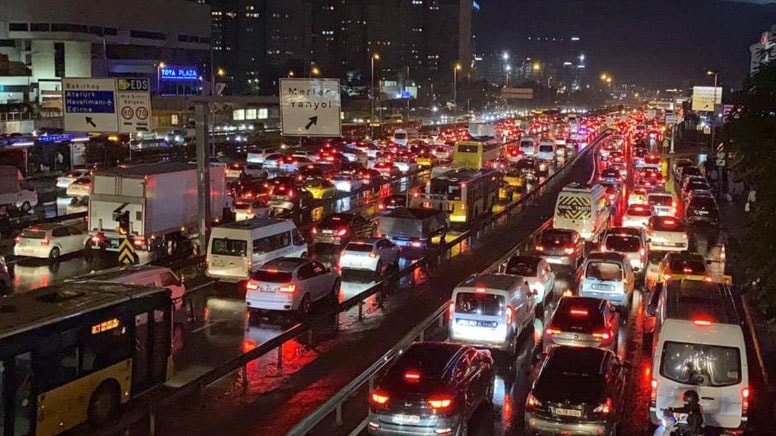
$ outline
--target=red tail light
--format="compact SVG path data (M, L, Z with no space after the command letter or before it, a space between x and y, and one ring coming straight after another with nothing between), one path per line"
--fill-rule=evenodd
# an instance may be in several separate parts
M338 236L342 236L346 235L348 231L347 228L342 228L338 230L337 234Z
M526 411L534 411L537 407L541 407L543 405L542 404L533 394L529 394L526 400L526 404L525 407Z
M450 321L452 321L455 310L455 302L451 301L449 304L449 308L448 317Z
M21 238L22 237L18 236L14 238L14 242L17 244L19 244L21 240ZM94 242L94 237L92 239Z
M312 227L311 232L313 234L317 234L318 232L317 228L316 227Z
M389 399L388 394L380 390L377 390L372 392L369 398L370 404L374 407L380 408L385 407Z
M441 395L437 396L433 396L429 398L428 402L430 406L434 409L438 411L445 410L451 408L453 401L452 397L445 395Z
M575 248L573 247L568 247L564 248L564 254L570 255L574 253L575 252Z
M711 326L712 324L713 323L709 320L705 319L697 319L693 320L693 322L695 325L702 326Z
M745 417L748 415L748 410L750 402L749 397L750 399L751 392L749 387L745 387L742 391L742 416Z
M612 402L611 398L607 398L604 403L600 404L599 406L594 409L594 413L599 413L604 415L608 415L612 410Z
M412 370L408 371L406 371L404 375L404 380L409 383L419 383L421 376L420 372Z
M511 325L513 320L514 314L514 308L513 310L512 306L507 306L506 309L506 321L507 325Z
M256 341L248 340L247 339L242 342L242 346L241 346L243 353L247 353L251 351L257 347Z
M551 326L549 326L545 329L545 333L550 336L556 335L561 333L561 330L555 328Z
M544 250L544 249L543 245L539 244L535 246L535 250L538 252L543 252Z
M602 332L594 332L593 335L594 338L599 339L605 344L610 342L612 340L612 336L609 332L605 331L600 331Z
M41 241L41 245L44 246L48 246L50 243L48 236Z
M251 280L250 280L246 282L246 290L256 290L258 289L258 285L254 282Z
M655 407L656 403L657 391L658 383L656 379L652 379L651 382L650 406L651 407Z
M294 285L296 284L290 283L280 287L280 292L287 293L291 293L295 292L296 286Z

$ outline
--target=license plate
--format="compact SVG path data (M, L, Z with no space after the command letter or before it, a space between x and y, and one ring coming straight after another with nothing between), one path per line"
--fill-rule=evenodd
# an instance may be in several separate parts
M591 287L596 290L612 290L613 288L613 286L611 285L599 284L593 284Z
M333 234L333 230L324 230L323 229L322 234L326 235L330 235Z
M474 320L458 319L457 324L462 326L479 327L493 328L497 327L498 323L494 321L480 321Z
M393 420L395 422L401 424L419 424L420 422L420 416L416 415L394 415Z
M270 287L260 287L260 292L267 293L275 293L275 289Z
M577 417L581 417L581 411L577 410L570 409L554 408L554 413L559 416Z
M561 264L562 262L562 260L561 259L553 258L545 258L546 261L551 264Z

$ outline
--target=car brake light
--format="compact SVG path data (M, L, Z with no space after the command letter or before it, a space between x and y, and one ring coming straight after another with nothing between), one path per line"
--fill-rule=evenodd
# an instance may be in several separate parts
M574 253L575 249L572 247L567 247L564 249L564 253L568 255L570 255Z
M14 242L17 244L19 244L21 239L21 238L22 237L18 236L14 238ZM93 240L95 239L93 238L92 238Z
M742 416L745 417L748 415L748 410L750 401L749 398L751 394L750 388L749 387L745 387L742 391Z
M405 381L409 382L410 383L418 383L420 380L421 376L420 372L412 370L405 372L404 377Z
M595 332L592 334L594 338L600 339L604 341L608 341L611 337L611 335L607 332Z
M369 255L370 258L376 258L378 257L376 253L372 252L370 252Z
M606 415L610 413L612 409L612 402L611 398L607 398L604 403L600 404L599 406L594 409L594 413L598 413Z
M539 252L543 252L544 250L544 249L543 245L540 244L535 246L535 250Z
M452 321L455 310L455 302L451 301L449 304L448 317L450 321Z
M535 410L536 407L540 407L543 405L542 404L533 394L529 394L526 400L526 405L525 407L527 411L531 411Z
M347 228L341 228L337 233L338 236L345 236L343 235L347 234Z
M370 402L373 406L377 407L381 407L385 406L389 399L389 396L383 392L378 390L373 392L370 396Z
M313 234L317 234L318 232L317 228L316 227L312 227L311 232Z
M507 306L506 309L506 323L508 326L512 324L514 314L514 310L511 306Z
M50 243L48 236L41 241L41 245L44 246L48 246Z
M572 308L571 310L570 308L570 314L576 316L588 316L589 314L587 310L585 309Z
M553 326L549 326L545 329L545 333L550 336L556 335L561 333L561 330L551 327Z
M710 320L702 319L696 319L692 321L695 325L702 326L711 326L712 322Z
M565 289L562 294L562 296L572 296L572 292L571 289Z
M385 205L381 203L381 204L378 205L378 209L382 210L385 209Z
M295 292L296 287L295 284L291 283L284 285L279 288L280 292L288 293L292 293Z
M692 268L688 267L684 267L683 269L683 273L693 273Z
M654 407L656 403L657 392L657 389L658 383L656 379L652 379L651 382L650 407Z
M258 285L254 282L250 280L246 282L246 290L256 290L258 289Z
M452 398L446 395L441 396L433 396L429 398L428 403L433 409L440 410L450 408L453 402Z

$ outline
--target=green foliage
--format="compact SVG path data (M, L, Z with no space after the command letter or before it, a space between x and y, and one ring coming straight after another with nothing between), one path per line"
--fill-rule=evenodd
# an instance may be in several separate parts
M747 230L747 236L743 244L743 261L747 283L759 278L766 292L762 296L767 305L770 316L776 316L776 62L761 66L759 72L747 80L739 102L725 126L723 134L730 144L728 150L735 153L733 169L747 181L757 185L757 203L752 212L752 221Z

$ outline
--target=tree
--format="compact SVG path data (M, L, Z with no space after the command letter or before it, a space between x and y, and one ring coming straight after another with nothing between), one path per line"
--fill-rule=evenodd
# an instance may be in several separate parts
M729 151L734 152L733 170L742 176L744 180L757 186L757 203L751 213L752 219L747 229L747 233L742 252L744 272L746 283L759 279L763 290L762 299L770 316L776 318L776 235L776 165L776 61L761 65L757 73L746 80L739 104L735 106L724 127L723 136L730 142Z

